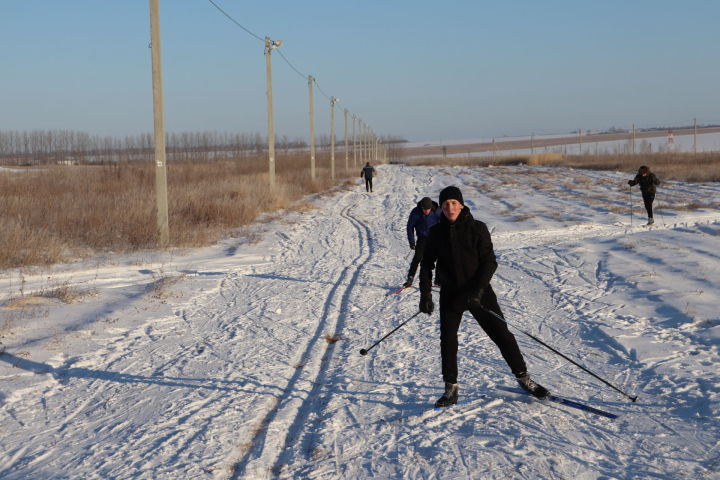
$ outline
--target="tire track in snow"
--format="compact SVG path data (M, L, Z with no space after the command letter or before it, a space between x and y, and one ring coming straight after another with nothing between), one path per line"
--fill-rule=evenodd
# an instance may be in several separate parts
M250 474L254 478L277 475L285 464L289 462L294 452L292 447L302 440L306 432L316 431L316 425L307 426L310 417L322 409L327 402L322 393L323 380L328 376L326 367L333 354L335 344L329 343L323 349L323 331L332 330L332 336L338 337L344 326L344 314L347 310L353 286L359 277L363 267L371 258L374 250L369 228L350 213L351 206L345 206L340 213L341 217L350 223L357 233L357 251L354 257L339 274L325 300L322 313L300 359L301 368L297 369L273 406L256 424L260 426L252 439L248 439L246 443L252 445L240 459L234 462L232 479L238 479ZM304 385L310 385L310 390L303 391ZM321 420L323 415L319 414L314 417Z

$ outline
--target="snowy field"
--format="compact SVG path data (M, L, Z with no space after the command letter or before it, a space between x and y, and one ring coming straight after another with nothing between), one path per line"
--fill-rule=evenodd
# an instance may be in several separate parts
M568 145L539 146L534 148L504 149L496 149L494 154L503 156L555 153L573 155L607 155L626 154L632 152L632 140L594 141L588 141L586 136L583 143L577 143L577 137L570 134L562 135L535 135L536 140L564 138L568 141ZM637 138L635 142L635 152L640 153L667 153L672 152L679 153L683 152L688 153L696 151L699 153L716 152L720 151L720 132L698 134L696 138L692 135L668 135L659 131L657 137L643 138ZM403 148L427 146L458 145L467 145L492 142L491 137L465 140L422 142L417 142L402 144ZM481 152L448 154L443 157L453 158L484 157L493 156L493 151ZM523 137L497 137L497 141L515 141L530 140L529 136ZM441 151L433 154L425 154L406 157L406 159L435 157L443 156Z
M647 228L637 187L631 200L626 182L635 172L599 172L538 167L448 168L380 166L374 194L357 185L313 201L318 209L280 215L258 223L252 235L229 239L213 248L116 256L34 271L0 272L0 349L0 479L565 479L720 479L720 387L719 358L720 210L667 210L695 203L718 206L720 184L664 183L658 187L656 225ZM410 259L404 225L414 202L451 184L460 186L471 212L490 227L499 264L493 284L508 321L538 337L639 400L636 404L521 333L515 333L534 377L553 392L618 415L614 420L505 390L516 385L496 348L469 317L460 327L460 404L442 411L431 408L441 391L438 317L421 314L364 356L358 353L418 311L418 290L388 296L404 279ZM59 291L70 295L71 304L59 301Z

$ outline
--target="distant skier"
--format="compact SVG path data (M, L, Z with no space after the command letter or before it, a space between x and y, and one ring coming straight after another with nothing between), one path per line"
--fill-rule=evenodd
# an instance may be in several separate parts
M361 171L360 177L365 179L366 191L371 192L373 191L373 187L372 180L376 173L375 169L371 166L369 162L367 162L365 167Z
M428 197L423 197L411 211L407 223L407 237L410 248L414 253L410 266L405 284L403 286L407 288L412 286L417 269L422 259L427 236L430 228L438 222L442 213L437 203L433 201ZM417 242L415 235L417 233Z
M628 183L631 187L639 183L644 205L648 215L648 220L647 225L651 225L654 224L652 203L653 204L656 192L656 186L660 184L660 182L656 176L650 170L647 166L641 166L639 169L637 174L634 179L628 181Z
M464 206L462 193L456 186L450 186L441 191L439 201L443 214L437 224L430 228L420 269L420 312L432 314L434 307L431 290L433 268L437 267L437 276L441 286L440 297L440 331L442 374L445 385L445 393L435 402L435 407L446 407L458 402L457 333L464 310L469 310L480 326L496 345L522 388L538 398L546 397L550 392L529 377L524 359L514 336L509 330L507 324L485 310L493 311L502 318L502 313L490 283L497 266L490 234L484 222L474 220L468 207Z

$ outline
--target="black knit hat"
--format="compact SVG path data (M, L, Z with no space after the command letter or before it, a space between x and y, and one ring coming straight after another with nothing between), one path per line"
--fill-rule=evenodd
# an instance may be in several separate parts
M445 200L451 199L455 199L464 205L463 197L461 192L459 188L454 186L450 186L445 188L440 192L439 199L439 203L441 207Z
M433 206L432 201L429 197L425 197L421 199L420 203L420 207L424 210L432 209Z

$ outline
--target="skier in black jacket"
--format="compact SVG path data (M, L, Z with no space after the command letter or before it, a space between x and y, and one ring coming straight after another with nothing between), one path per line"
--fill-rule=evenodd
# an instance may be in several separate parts
M648 216L648 220L647 225L651 225L654 223L652 206L656 192L656 187L660 182L647 166L641 166L639 169L637 174L634 179L628 181L628 183L631 187L637 184L640 184L641 193Z
M458 394L457 373L457 332L464 311L469 310L480 326L499 348L502 355L522 388L540 399L550 393L530 378L525 362L514 335L509 331L506 323L495 317L486 310L502 315L496 296L490 284L491 279L497 267L496 259L490 234L485 224L473 218L468 207L464 206L461 190L451 185L441 191L439 201L443 214L439 222L431 228L426 243L420 271L420 312L432 314L434 307L431 290L433 268L437 268L437 278L441 286L440 297L440 317L442 374L445 385L445 393L436 401L435 407L444 407L457 403Z
M373 192L373 185L372 180L376 173L375 169L371 166L369 162L367 162L365 167L361 171L360 177L365 179L366 189L367 192Z

